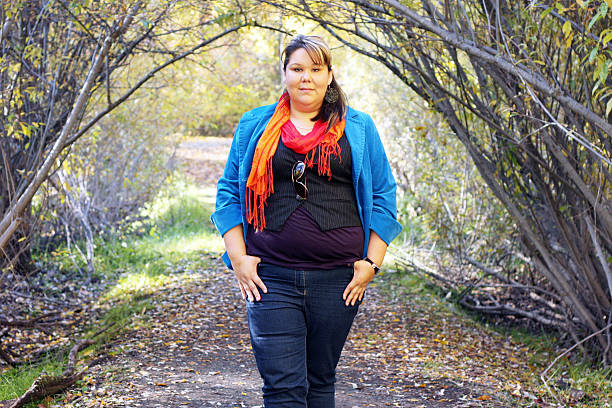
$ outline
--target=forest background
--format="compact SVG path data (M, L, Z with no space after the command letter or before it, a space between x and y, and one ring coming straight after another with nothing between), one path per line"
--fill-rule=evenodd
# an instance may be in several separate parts
M106 241L118 242L133 234L155 234L157 227L146 213L160 197L176 189L174 150L186 137L230 136L243 111L276 100L281 91L278 55L290 34L302 32L323 34L333 47L335 73L352 106L372 115L383 137L398 183L399 218L405 230L390 250L394 263L432 282L449 300L508 324L555 333L558 346L575 346L584 360L606 369L612 361L610 328L612 276L611 142L612 84L610 75L612 31L610 1L553 1L545 2L465 1L294 2L248 1L91 2L84 1L12 1L2 3L0 73L2 104L1 140L0 235L3 304L1 357L8 366L17 366L37 351L15 351L24 330L43 330L57 320L57 313L27 302L11 307L37 295L43 280L64 276L85 286L107 279L98 248Z

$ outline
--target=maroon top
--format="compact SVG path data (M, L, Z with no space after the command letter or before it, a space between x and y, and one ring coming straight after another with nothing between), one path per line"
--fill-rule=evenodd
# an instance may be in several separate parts
M247 233L247 254L259 257L265 262L294 269L332 269L342 266L347 266L362 258L364 236L362 227L344 227L322 231L314 219L303 206L299 206L286 221L281 231L264 230L256 233L250 224Z

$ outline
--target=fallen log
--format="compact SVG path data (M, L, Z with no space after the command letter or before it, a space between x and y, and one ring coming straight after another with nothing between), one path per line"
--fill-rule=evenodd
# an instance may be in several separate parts
M42 315L35 318L21 320L19 319L10 319L0 316L0 326L5 327L28 328L39 328L48 326L59 325L66 325L61 322L57 322L58 316L62 314L62 311L54 311ZM56 317L56 319L50 319L52 317ZM67 311L63 313L67 313L71 311ZM42 321L45 319L49 319L46 321Z
M85 374L87 367L76 373L74 373L76 362L78 352L96 341L89 339L85 339L79 341L74 345L69 354L68 363L67 367L61 375L52 375L42 372L27 391L10 405L9 408L19 408L30 402L55 394L71 386Z
M0 401L0 408L5 407L7 402L9 403L8 408L19 408L28 403L34 401L41 399L47 396L55 394L69 387L82 378L88 368L88 366L75 374L75 366L77 362L77 356L79 351L95 343L95 338L115 325L115 323L111 323L94 334L91 339L84 339L77 342L70 351L68 357L68 363L64 372L60 375L49 375L43 372L39 375L28 390L21 396L13 401Z

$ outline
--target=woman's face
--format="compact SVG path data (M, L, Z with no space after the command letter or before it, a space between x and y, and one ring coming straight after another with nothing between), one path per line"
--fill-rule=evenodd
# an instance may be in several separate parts
M284 81L289 94L292 107L304 112L318 112L322 104L328 85L332 82L333 75L326 65L319 65L314 63L305 49L300 48L294 51L291 55L286 67L284 74Z

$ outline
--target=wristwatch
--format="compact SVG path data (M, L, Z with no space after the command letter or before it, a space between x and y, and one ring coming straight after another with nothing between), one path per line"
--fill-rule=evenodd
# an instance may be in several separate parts
M370 263L374 270L376 276L380 270L379 266L370 259L367 257L366 256L363 260L369 263Z

